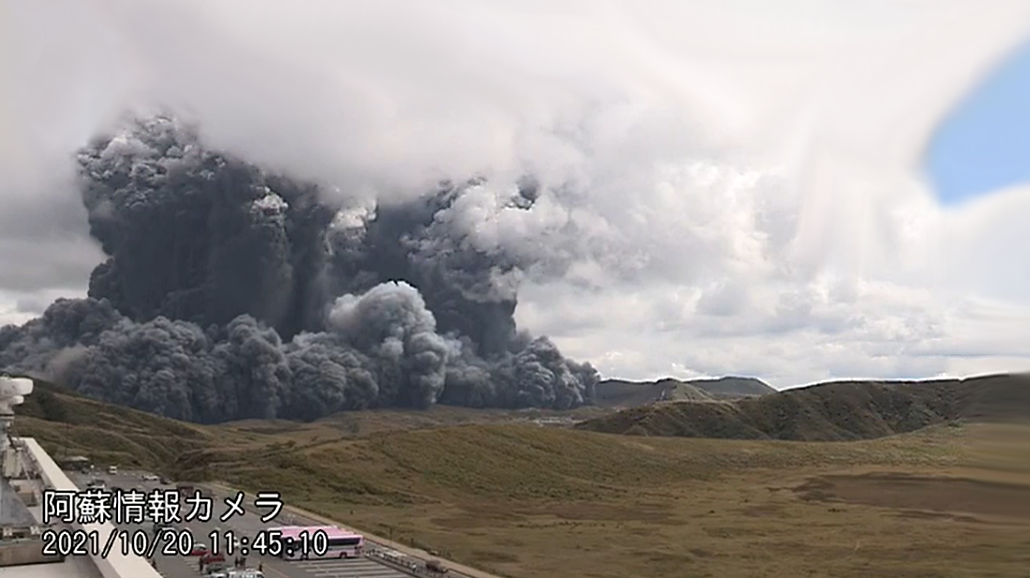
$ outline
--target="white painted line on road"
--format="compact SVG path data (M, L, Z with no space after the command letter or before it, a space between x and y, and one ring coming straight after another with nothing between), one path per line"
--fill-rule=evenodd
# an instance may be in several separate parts
M406 574L400 572L371 560L363 559L354 559L352 560L335 560L303 561L291 563L309 573L322 578L409 578Z
M400 574L388 569L374 570L348 569L350 570L326 571L314 571L308 570L308 572L320 578L391 578L402 577L407 578L405 574Z

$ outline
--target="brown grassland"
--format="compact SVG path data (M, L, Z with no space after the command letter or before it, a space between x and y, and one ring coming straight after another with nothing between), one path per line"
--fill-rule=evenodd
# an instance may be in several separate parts
M869 441L809 442L625 436L509 422L511 413L441 408L426 413L366 412L338 416L310 424L276 421L204 426L180 423L43 389L30 397L16 424L19 433L36 437L55 454L82 453L102 463L137 464L181 479L218 480L250 490L280 489L290 502L371 532L435 551L459 562L511 577L681 578L694 577L960 578L1023 577L1030 575L1030 424L949 423Z

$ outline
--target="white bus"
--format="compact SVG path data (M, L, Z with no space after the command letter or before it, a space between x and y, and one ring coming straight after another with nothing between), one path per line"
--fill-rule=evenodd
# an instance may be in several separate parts
M287 560L350 558L359 558L363 556L364 548L364 539L362 535L333 526L287 526L274 529L280 532L284 544L289 540L293 541L294 547L288 552L285 547L281 557Z

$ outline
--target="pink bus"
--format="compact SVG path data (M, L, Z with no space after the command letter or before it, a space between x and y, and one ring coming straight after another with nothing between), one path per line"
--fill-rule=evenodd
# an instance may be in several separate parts
M333 526L287 526L273 529L280 532L284 544L288 541L292 541L294 545L291 552L283 551L281 557L288 560L345 558L358 558L363 555L364 539L362 535Z

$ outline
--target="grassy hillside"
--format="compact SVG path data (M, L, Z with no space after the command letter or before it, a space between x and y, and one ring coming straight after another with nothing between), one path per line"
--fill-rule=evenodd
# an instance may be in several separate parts
M182 422L119 406L93 400L62 386L34 378L34 390L16 410L15 428L18 435L37 438L54 456L85 455L97 463L139 467L176 475L181 479L207 477L213 456L222 453L284 451L294 447L301 439L306 443L330 441L391 431L436 428L465 424L530 423L537 419L559 416L582 420L607 414L609 409L586 407L569 412L533 409L513 411L436 406L424 411L376 410L340 413L312 423L304 423L281 420L247 420L212 426Z
M599 432L639 435L822 441L866 439L913 431L928 426L958 419L1003 420L1030 418L1030 378L1026 375L996 375L963 380L947 380L924 382L836 382L789 390L770 395L712 403L680 402L633 408L577 424L577 428Z
M290 501L363 529L443 553L448 557L504 575L525 578L552 575L612 578L627 576L826 577L907 576L967 577L1004 576L1025 567L1030 521L1030 485L1026 475L1005 479L1000 473L973 469L977 439L988 425L936 426L905 435L851 443L826 443L630 437L510 424L478 425L380 433L368 437L331 440L294 437L290 443L247 452L221 451L211 453L209 474L250 490L280 489ZM1012 445L1012 431L1003 436Z
M724 377L716 379L680 380L670 378L649 382L640 382L612 379L601 381L596 388L596 404L602 407L633 407L651 404L660 401L705 401L765 395L777 391L760 380L752 378L734 377Z
M612 379L600 382L596 387L596 403L603 407L633 407L647 405L668 398L669 390L675 390L679 399L687 400L704 401L714 399L710 395L698 388L674 379L668 379L651 382L636 382Z
M774 393L778 391L761 380L756 378L727 376L719 378L690 380L685 382L699 388L717 398L733 398L764 395Z
M26 397L24 404L16 408L15 432L19 435L36 438L55 457L71 455L87 455L99 464L118 464L144 467L169 472L178 457L215 442L217 436L208 428L164 418L119 406L98 402L76 394L60 386L37 380L32 394ZM218 444L235 441L230 439L218 439Z
M968 423L929 427L909 434L858 442L828 443L621 436L508 422L526 414L497 412L478 414L449 407L428 412L355 412L307 424L279 421L251 421L213 426L195 426L103 404L38 384L15 422L20 434L38 437L52 453L66 450L163 471L177 479L220 480L250 491L279 489L288 501L363 529L436 551L458 561L517 578L557 575L590 578L719 576L728 578L820 576L838 578L889 576L960 578L1019 575L1030 563L1030 488L1025 426ZM994 394L958 392L942 397L973 412L990 413L1009 390L1002 383ZM734 407L730 403L708 402L709 407Z

